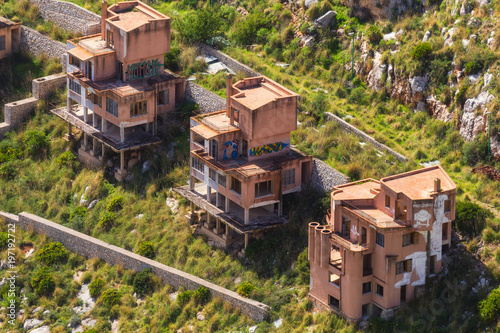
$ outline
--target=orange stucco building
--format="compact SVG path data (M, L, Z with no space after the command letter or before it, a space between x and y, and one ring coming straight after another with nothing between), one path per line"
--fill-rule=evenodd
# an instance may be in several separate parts
M156 136L158 118L175 109L175 103L185 98L185 79L164 70L164 55L170 51L170 18L139 1L119 2L107 8L107 2L103 0L101 14L101 34L84 37L67 42L68 62L67 66L68 78L67 108L54 110L56 114L68 121L68 135L73 124L85 133L79 156L91 160L98 152L100 145L102 157L107 146L121 154L121 165L116 175L120 180L126 173L124 161L126 151L136 149L162 141ZM88 141L88 135L93 138L92 145Z
M21 23L15 23L3 17L0 17L0 59L6 58L15 51L17 50L20 41Z
M443 169L439 166L430 167L384 178L379 181L369 179L347 184L334 188L331 195L331 208L327 217L327 225L320 225L315 222L309 223L309 255L311 274L310 296L316 306L340 312L347 317L355 320L374 314L386 317L391 316L394 310L415 297L415 289L425 284L426 278L441 271L442 255L451 244L451 224L455 217L456 186Z
M282 215L283 195L300 191L303 185L310 182L312 167L312 157L303 154L290 146L290 132L297 128L297 94L265 77L246 78L232 85L232 75L228 73L226 91L226 110L191 117L191 174L189 187L177 189L179 193L207 211L207 218L200 231L226 246L233 242L239 235L245 235L245 246L247 245L249 235L257 231L279 225L286 222Z

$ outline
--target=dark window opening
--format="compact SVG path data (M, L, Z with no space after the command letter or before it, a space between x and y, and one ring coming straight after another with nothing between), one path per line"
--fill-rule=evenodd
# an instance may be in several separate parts
M350 237L350 219L349 219L344 216L342 216L342 236L349 239Z
M239 194L241 194L241 181L233 177L232 176L231 183L231 187L230 189Z
M377 283L376 294L382 298L383 298L384 292L384 287L378 284Z
M376 244L382 247L386 246L385 245L385 236L382 234L378 232L376 232Z
M403 234L402 246L404 247L409 246L413 244L414 244L415 236L415 234L413 233Z
M371 293L372 289L372 282L365 282L367 283L363 283L362 288L362 293L364 294Z
M367 229L363 227L361 229L361 244L367 244Z
M406 285L402 285L404 286L401 286L400 291L400 301L401 303L405 303L406 301Z
M268 180L260 183L256 183L255 186L255 197L260 197L270 195L274 193L273 182L272 180Z
M340 307L340 301L334 297L330 295L329 296L329 305L334 308L337 309L341 308Z
M372 254L367 254L363 256L363 276L366 276L372 274L373 269L372 268Z

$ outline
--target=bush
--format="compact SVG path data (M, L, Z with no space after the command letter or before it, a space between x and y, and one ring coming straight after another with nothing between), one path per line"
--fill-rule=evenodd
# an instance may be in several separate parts
M467 75L469 75L476 74L482 70L483 66L481 62L473 60L474 61L470 61L465 64L464 74Z
M244 297L248 297L253 290L255 290L256 287L252 284L247 282L240 284L237 289L237 293L241 296Z
M191 290L185 290L187 291L179 292L177 298L177 302L182 305L188 303L190 300L193 294L193 291Z
M102 213L102 214L99 221L98 226L100 228L103 230L108 231L112 228L116 218L116 214L113 212L106 211Z
M114 289L109 289L103 292L101 298L105 306L111 306L117 304L119 304L121 300L122 294L119 290L112 288Z
M55 289L56 284L53 275L52 271L47 267L43 267L35 274L31 281L31 285L34 290L40 295L50 295Z
M235 24L233 35L233 39L238 43L242 45L246 45L253 44L257 39L257 34L261 29L265 28L269 28L269 21L265 15L261 12L257 11L250 14L245 17L238 20Z
M479 311L481 320L485 322L492 322L496 321L500 319L500 287L498 287L489 294L486 299L482 300L479 304Z
M133 280L133 284L134 292L138 294L139 295L145 295L149 293L154 291L154 279L153 281L154 274L151 269L152 268L148 268L136 274Z
M72 167L75 163L77 159L75 155L70 151L67 151L63 153L56 159L56 164L64 166L67 166Z
M149 241L145 241L140 244L137 250L137 254L138 254L151 259L154 258L155 254L154 244L153 243Z
M183 18L175 21L176 30L180 39L191 43L198 42L205 42L211 38L222 34L223 19L219 14L219 9L216 7L206 7L186 14Z
M202 286L198 287L193 293L194 300L199 304L203 304L207 303L210 299L211 298L211 294L209 290L206 288Z
M466 100L466 94L468 87L466 86L462 86L464 87L461 87L455 97L455 99L458 105L462 107L464 104Z
M97 298L101 293L102 289L106 283L103 279L99 278L98 278L94 280L89 284L89 291L90 295L94 298Z
M74 209L70 214L68 221L71 223L75 222L75 219L80 218L84 218L87 216L88 212L88 208L81 206L79 206L75 208Z
M466 233L473 237L480 235L485 226L487 217L491 216L491 212L483 208L477 204L471 202L461 201L456 202L456 217L454 222L455 226L458 231Z
M416 60L423 60L428 58L431 54L433 50L431 44L427 42L423 42L415 46L415 47L412 52L412 57Z
M50 141L48 137L43 132L34 130L30 130L25 133L23 139L23 144L24 142L26 152L31 155L38 155L42 151L48 149L50 145Z
M6 232L0 232L0 250L2 250L8 247L8 233Z
M378 44L382 38L383 36L381 31L378 26L373 25L368 28L367 34L369 41L373 44Z
M108 212L112 212L117 211L123 208L124 202L124 197L122 196L119 196L112 198L108 204L107 203L106 209Z
M472 141L464 144L462 150L462 155L465 163L470 166L475 166L479 162L483 161L487 161L489 157L488 154L488 144L489 142L485 135L481 135Z
M60 242L51 242L42 247L37 255L37 259L43 262L48 265L64 263L68 257L68 252Z

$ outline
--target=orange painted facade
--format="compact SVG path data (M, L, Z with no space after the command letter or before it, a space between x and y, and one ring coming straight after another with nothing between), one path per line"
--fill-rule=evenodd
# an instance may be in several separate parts
M394 310L414 298L416 288L425 284L426 278L440 272L442 264L442 256L451 244L451 224L455 217L456 186L443 169L439 166L426 168L384 178L379 181L369 179L347 184L334 188L331 195L331 209L327 217L327 225L320 225L315 222L309 223L309 257L311 268L311 285L309 294L317 306L340 312L348 318L356 320L374 314L386 317L391 316Z

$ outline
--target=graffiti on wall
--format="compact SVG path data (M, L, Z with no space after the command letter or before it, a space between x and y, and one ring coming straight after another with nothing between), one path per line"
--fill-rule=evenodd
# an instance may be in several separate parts
M153 76L161 73L161 67L165 65L161 63L160 64L159 59L153 59L155 60L150 60L132 64L127 66L125 73L125 81Z
M230 156L231 159L236 159L238 155L238 140L234 140L232 141L227 141L224 145L225 147L223 157L226 160L230 158L228 156L227 156L229 148L230 149L232 149Z
M429 226L429 222L432 217L430 213L428 211L424 210L420 210L419 212L414 215L414 220L416 220L416 223L414 224L414 228L419 228L417 227L423 226L427 227Z
M281 151L289 145L288 143L278 142L275 143L267 144L260 146L254 147L250 149L249 150L249 155L252 156L259 156L265 154L269 154L269 153Z

